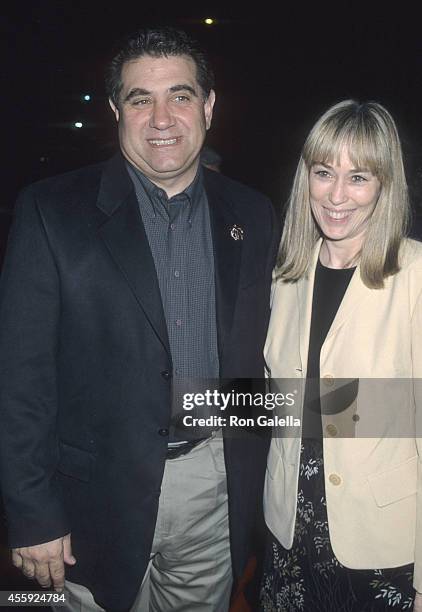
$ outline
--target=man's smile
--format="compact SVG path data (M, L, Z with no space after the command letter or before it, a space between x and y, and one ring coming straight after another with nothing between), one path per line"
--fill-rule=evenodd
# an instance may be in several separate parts
M148 143L152 146L154 147L171 146L180 143L182 138L180 137L175 137L177 138L163 139L148 139Z

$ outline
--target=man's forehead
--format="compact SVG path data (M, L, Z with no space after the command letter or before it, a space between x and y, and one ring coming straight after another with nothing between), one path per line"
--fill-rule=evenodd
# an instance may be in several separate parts
M194 62L190 57L185 55L177 56L166 56L154 57L145 55L133 60L128 61L123 65L122 74L123 89L130 89L134 87L141 87L152 91L157 88L169 88L180 83L186 83L195 88L199 87L196 76L196 67Z

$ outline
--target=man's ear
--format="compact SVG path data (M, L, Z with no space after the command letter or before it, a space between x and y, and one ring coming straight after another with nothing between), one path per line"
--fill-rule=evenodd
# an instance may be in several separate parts
M110 97L109 100L109 104L115 116L117 123L119 120L119 110Z
M207 99L204 104L204 110L206 123L206 127L207 131L210 128L212 119L214 103L215 103L215 91L211 89Z

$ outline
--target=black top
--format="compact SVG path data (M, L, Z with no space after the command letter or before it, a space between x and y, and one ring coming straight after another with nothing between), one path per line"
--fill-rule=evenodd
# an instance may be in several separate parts
M320 439L322 435L319 394L320 362L320 354L322 346L344 296L349 283L356 268L338 269L325 267L318 261L315 273L309 346L307 370L307 378L304 407L302 435L304 438L309 437Z

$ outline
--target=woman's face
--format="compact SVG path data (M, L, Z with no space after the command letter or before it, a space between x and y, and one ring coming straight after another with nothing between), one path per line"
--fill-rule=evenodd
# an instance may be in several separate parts
M316 163L312 165L309 175L310 197L311 208L316 221L326 239L332 241L344 241L344 247L349 242L353 243L354 247L362 245L369 220L375 208L379 195L381 186L377 177L367 168L356 168L351 161L345 148L341 152L340 159L331 165L327 163Z

